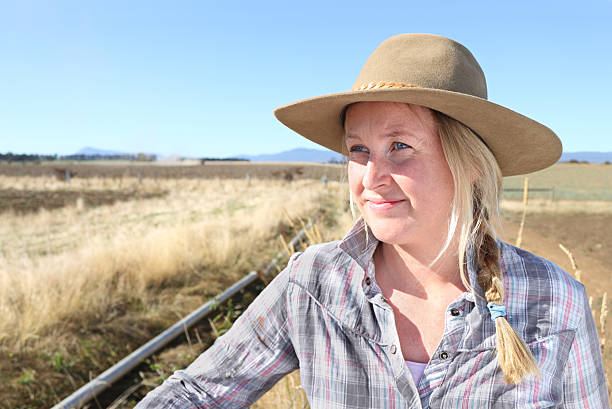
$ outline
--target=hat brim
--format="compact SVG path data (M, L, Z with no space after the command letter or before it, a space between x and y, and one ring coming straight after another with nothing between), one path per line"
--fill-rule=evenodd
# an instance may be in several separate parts
M562 144L554 132L547 127L514 111L484 99L465 94L437 89L421 88L390 88L361 91L351 91L314 97L278 107L274 112L277 119L291 129L314 142L339 153L346 153L343 140L344 132L341 116L346 106L355 102L376 101L402 102L424 106L441 112L461 122L470 128L482 138L493 153L502 171L503 177L533 172L547 167L553 164L560 158L562 151Z

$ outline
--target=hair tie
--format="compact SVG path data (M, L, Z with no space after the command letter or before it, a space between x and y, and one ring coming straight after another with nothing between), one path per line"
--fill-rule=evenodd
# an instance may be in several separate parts
M490 312L492 321L494 321L498 318L507 316L506 315L506 310L504 305L498 304L491 302L487 302L487 306Z

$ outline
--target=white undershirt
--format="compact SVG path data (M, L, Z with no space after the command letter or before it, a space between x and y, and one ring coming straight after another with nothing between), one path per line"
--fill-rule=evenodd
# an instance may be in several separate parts
M410 361L406 360L405 362L406 362L414 380L416 385L418 385L421 377L422 376L427 365L427 363L423 363Z

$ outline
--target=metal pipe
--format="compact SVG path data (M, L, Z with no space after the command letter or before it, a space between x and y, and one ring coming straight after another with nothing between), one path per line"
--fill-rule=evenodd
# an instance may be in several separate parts
M52 409L66 409L79 407L95 397L112 384L137 366L145 359L162 348L204 317L219 304L225 301L257 279L259 275L255 270L247 275L224 291L224 292L210 300L139 348L67 397L53 407ZM267 276L269 272L287 251L283 249L264 270L263 274ZM294 246L306 234L303 228L290 242ZM311 222L305 227L310 228Z
M78 407L82 405L95 397L105 389L130 371L138 365L145 359L162 348L178 336L183 333L192 325L204 317L220 303L226 300L249 284L257 279L257 273L253 271L230 287L221 294L213 299L207 302L199 308L139 348L110 368L53 407L53 409L64 409Z

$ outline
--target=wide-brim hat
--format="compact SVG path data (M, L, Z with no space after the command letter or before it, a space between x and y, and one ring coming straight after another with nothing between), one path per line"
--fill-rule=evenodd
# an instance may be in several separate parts
M561 155L562 145L559 139L551 129L514 111L487 100L487 90L485 76L477 61L468 49L452 39L430 34L400 34L385 40L370 56L350 91L309 98L279 107L274 112L277 119L291 129L310 140L339 153L345 153L343 114L349 104L364 101L385 101L409 103L424 106L441 112L465 124L479 136L493 153L504 176L528 173L548 167L557 161Z

